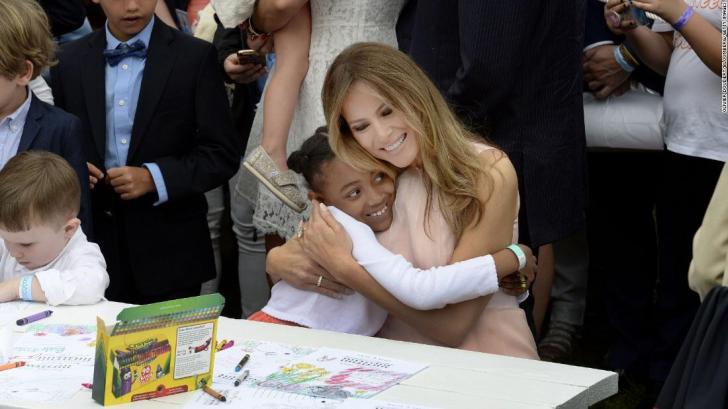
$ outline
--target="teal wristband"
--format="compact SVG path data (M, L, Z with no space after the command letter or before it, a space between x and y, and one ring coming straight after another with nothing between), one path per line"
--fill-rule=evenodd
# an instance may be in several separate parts
M522 249L516 244L511 244L506 248L513 252L516 257L517 257L519 265L518 270L522 270L526 266L527 262L526 256Z
M33 301L32 292L32 283L34 275L26 275L21 278L19 286L19 296L22 300L29 301Z

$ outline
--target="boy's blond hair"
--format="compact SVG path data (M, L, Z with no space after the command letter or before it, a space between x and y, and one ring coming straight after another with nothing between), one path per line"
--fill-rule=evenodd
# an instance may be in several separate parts
M25 62L30 61L33 65L32 79L36 78L43 69L55 63L54 56L56 45L52 37L47 16L42 7L35 0L1 0L0 5L0 75L12 80L17 76L25 73Z
M65 159L53 153L44 151L25 151L11 158L0 172L0 228L10 232L26 231L37 225L51 225L55 228L59 228L67 221L79 213L81 193L78 176Z

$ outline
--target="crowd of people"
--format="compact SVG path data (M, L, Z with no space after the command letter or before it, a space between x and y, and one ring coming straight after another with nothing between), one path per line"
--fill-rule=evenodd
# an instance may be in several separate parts
M727 178L728 116L720 111L721 37L719 0L456 1L394 0L118 0L68 1L0 0L0 302L22 299L57 304L90 304L105 300L143 304L221 291L224 257L219 240L228 228L236 242L239 301L243 318L556 362L568 359L585 324L585 305L596 306L613 335L604 366L647 388L640 407L682 407L692 396L683 387L678 400L670 371L693 323L728 319L725 287L728 247Z

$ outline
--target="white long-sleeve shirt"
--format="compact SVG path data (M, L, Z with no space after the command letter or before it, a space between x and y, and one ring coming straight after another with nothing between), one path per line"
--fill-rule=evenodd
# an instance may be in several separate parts
M97 244L90 243L79 227L66 245L56 258L45 266L31 271L19 264L6 248L4 242L0 239L0 278L4 281L20 276L35 274L45 295L49 305L75 305L92 304L103 300L105 290L109 284L109 278L106 268L105 260Z
M371 228L334 207L329 207L332 214L343 226L351 238L353 245L352 254L356 261L366 269L372 277L404 304L416 309L424 310L441 308L448 304L456 303L496 292L498 285L495 263L491 255L478 257L446 266L423 269L416 268L401 255L393 254L378 242ZM312 328L366 335L373 335L380 329L388 313L357 292L339 299L332 298L317 293L298 289L281 280L272 289L271 298L263 311L271 316Z

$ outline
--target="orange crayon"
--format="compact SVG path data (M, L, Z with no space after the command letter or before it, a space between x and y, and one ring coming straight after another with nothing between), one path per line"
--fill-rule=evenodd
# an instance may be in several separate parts
M14 362L1 365L0 366L0 371L2 371L11 369L24 366L27 364L23 361L17 361L19 362Z

